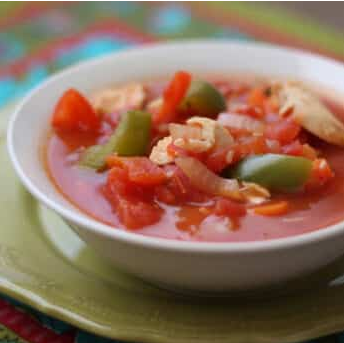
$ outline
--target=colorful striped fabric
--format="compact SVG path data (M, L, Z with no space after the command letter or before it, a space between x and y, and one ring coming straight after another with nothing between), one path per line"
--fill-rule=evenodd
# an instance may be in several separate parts
M344 62L344 35L320 26L316 23L285 13L244 2L164 2L160 3L140 2L98 2L0 2L0 107L23 96L26 92L53 73L76 62L123 49L133 45L162 40L193 38L210 38L236 40L260 40L308 50L331 57ZM105 343L111 341L80 332L66 324L43 315L4 296L0 301L0 342L74 343ZM311 342L344 342L344 334L321 339Z
M22 96L31 88L52 73L75 62L122 49L132 45L161 40L209 37L220 39L261 40L311 50L340 60L344 60L344 36L330 30L324 29L313 23L245 3L225 2L164 3L106 2L92 2L85 4L79 2L63 3L46 3L30 2L13 4L4 1L0 6L0 106L14 99Z

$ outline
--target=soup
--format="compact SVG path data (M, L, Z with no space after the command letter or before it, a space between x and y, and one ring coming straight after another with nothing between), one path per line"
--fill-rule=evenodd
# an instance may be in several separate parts
M334 102L318 96L299 83L289 81L273 82L269 79L218 77L199 78L181 70L170 79L145 82L134 82L124 85L106 88L86 97L74 89L67 90L60 98L52 115L52 131L46 146L46 165L49 176L60 192L75 206L90 216L119 230L127 230L140 234L178 240L224 242L264 240L292 236L316 230L344 219L344 149L344 127L339 118L344 118L344 109Z

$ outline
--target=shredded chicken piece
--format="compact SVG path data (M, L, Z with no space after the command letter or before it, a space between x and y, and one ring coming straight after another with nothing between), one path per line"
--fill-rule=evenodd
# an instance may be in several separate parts
M167 149L168 145L172 143L172 137L168 136L158 141L158 142L153 148L149 157L151 161L159 165L162 165L167 164L173 162L174 158L168 153Z
M184 149L198 153L207 151L214 147L219 148L228 146L233 143L233 139L229 132L221 125L214 120L208 118L198 117L193 117L186 121L187 125L181 125L171 124L169 129L174 140L174 144Z
M173 124L169 124L169 131L171 136L173 140L182 139L196 139L201 140L202 138L202 130L200 127L196 127L187 125L176 124L172 123Z
M153 149L150 158L152 161L158 164L166 164L172 162L173 158L167 151L167 147L172 141L174 145L188 151L199 153L205 152L211 149L219 149L227 147L233 144L234 140L228 131L224 127L214 120L200 117L191 117L186 123L186 125L177 124L173 123L169 124L170 136L159 141L157 145ZM229 156L228 159L230 159L234 156Z
M215 132L217 124L214 120L207 118L199 117L195 116L188 119L186 123L188 125L201 128L201 136L200 141L203 142L204 150L202 151L206 151L210 149L215 143Z
M291 113L292 117L305 129L327 142L335 145L344 146L344 125L340 120L336 118L334 114L328 110L324 104L317 98L317 96L300 84L296 82L287 82L282 84L277 84L274 88L278 95L281 107L279 112L281 116Z
M174 141L174 145L181 148L186 150L195 152L196 153L200 153L205 151L209 149L206 143L200 140L196 139L191 139L193 138L187 139L179 138Z
M255 183L249 182L242 182L242 186L240 189L241 194L243 195L246 201L252 204L260 204L266 201L271 196L269 191L265 188Z
M125 110L134 109L141 109L146 98L146 94L143 85L139 83L132 83L122 87L109 88L96 92L91 98L91 102L97 113L101 114L117 112Z

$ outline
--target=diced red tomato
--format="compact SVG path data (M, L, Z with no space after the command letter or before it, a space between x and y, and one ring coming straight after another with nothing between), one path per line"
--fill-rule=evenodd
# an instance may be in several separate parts
M266 127L265 132L265 136L270 139L274 139L280 141L281 145L285 145L290 143L296 139L299 134L301 130L301 129L300 125L299 125L292 120L288 119L289 120L282 120L275 122L269 123Z
M229 151L228 149L222 149L213 152L209 154L205 161L206 166L211 170L216 173L218 173L222 171L225 167L229 165L232 161L228 161L228 158L227 158Z
M141 227L153 224L159 221L163 213L163 209L153 201L153 193L138 186L129 181L127 170L119 167L113 167L109 173L106 185L104 189L104 193L116 212L120 220L127 228L132 229L143 228Z
M153 120L155 124L167 123L171 122L176 119L177 115L178 115L177 111L178 107L185 95L188 89L191 82L191 75L184 71L178 71L174 76L172 80L168 85L164 92L163 97L163 102L162 106L160 110L157 114L153 116Z
M272 153L278 154L281 153L281 146L279 142L280 141L267 139L266 142L267 148L268 148L267 152Z
M132 229L137 229L141 228L145 226L151 225L159 221L162 215L163 211L158 205L154 203L150 203L142 201L121 198L116 207L117 213L121 221L127 228Z
M160 206L153 202L148 202L140 199L121 196L116 193L112 193L106 190L105 195L110 202L119 218L122 224L126 227L130 229L138 229L148 225L151 225L156 223L160 220L163 213L163 209L159 207Z
M326 182L333 177L334 177L334 174L329 165L326 159L315 159L313 163L313 173L315 173L316 174L318 179L323 183Z
M107 182L106 186L111 193L115 194L115 193L122 196L137 196L141 195L139 190L137 186L130 182L127 170L124 169L119 167L113 167L109 172L107 179Z
M307 143L302 145L303 151L303 156L309 159L314 160L317 158L317 154L318 155L316 150L308 144Z
M321 159L316 159L313 161L312 168L311 176L309 181L306 186L306 189L313 189L323 185L328 182L328 181L334 177L334 173L331 169L326 159L320 158Z
M257 88L253 88L249 94L248 99L248 104L252 107L256 107L261 109L262 111L264 108L265 102L267 98L267 97L265 94L264 89L260 87L255 87Z
M166 184L156 187L155 194L158 200L165 203L173 205L182 203L191 202L201 202L206 200L207 196L197 190L191 185L189 180L187 176L182 172L180 168L174 165L175 166L166 166L166 172L169 176L168 182Z
M275 114L277 114L279 110L279 103L277 99L273 97L268 97L265 102L264 107L266 113Z
M244 104L241 105L235 108L235 113L247 115L254 118L259 119L263 117L264 115L264 113L261 107L260 107Z
M253 136L249 137L245 137L234 146L234 161L238 161L247 156L253 154L261 154L268 153L270 150L264 137L262 136Z
M123 168L127 171L128 175L128 180L138 185L145 186L154 186L162 184L168 179L163 169L158 166L151 161L146 157L120 157L116 155L111 155L106 160L107 164L110 168L115 166L118 167Z
M308 144L301 144L299 140L295 140L289 144L282 147L282 153L289 155L298 156L300 156L313 160L317 158L317 153L315 149L313 148Z
M222 216L237 217L244 216L246 213L246 209L244 205L230 200L228 199L221 198L216 201L214 213L217 215Z
M303 156L303 145L298 141L300 140L296 140L282 147L282 151L284 154L296 156Z
M83 132L96 132L100 126L100 120L88 100L75 89L70 89L64 93L56 105L52 119L52 126L57 130L64 132L74 131Z

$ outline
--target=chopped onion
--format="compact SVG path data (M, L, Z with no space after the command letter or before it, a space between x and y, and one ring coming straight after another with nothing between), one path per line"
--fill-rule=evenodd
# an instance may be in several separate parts
M219 124L218 123L215 129L215 149L221 149L228 148L233 145L234 141L233 137L231 135L226 128Z
M235 179L227 179L220 177L211 171L203 164L198 160L194 158L190 157L178 157L175 161L176 165L179 166L189 179L192 185L199 190L205 193L215 195L221 196L229 198L236 200L245 200L244 196L240 193L239 182Z
M248 131L258 133L263 133L264 129L264 124L260 121L243 114L225 113L221 113L218 118L217 121L222 125L230 128L237 129L247 130Z

